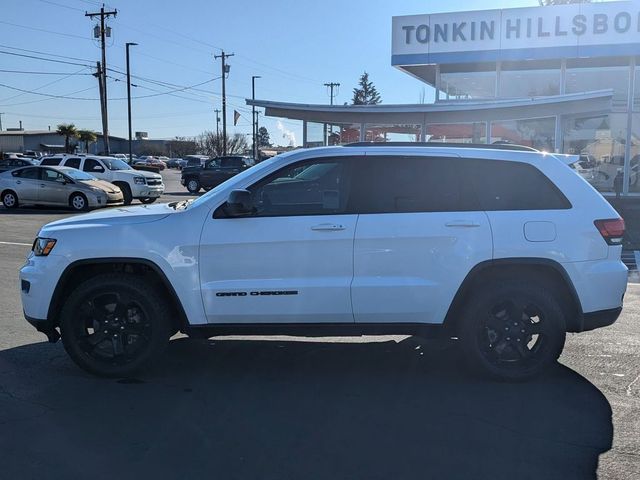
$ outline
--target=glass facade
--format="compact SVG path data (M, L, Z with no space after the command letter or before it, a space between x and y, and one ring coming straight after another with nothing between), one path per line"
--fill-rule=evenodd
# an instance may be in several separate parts
M448 73L444 72L440 74L440 100L486 99L495 97L497 75L495 70L491 71L479 72L452 72Z
M503 70L500 73L500 86L499 97L504 98L518 98L542 96L556 95L560 94L561 77L561 73L560 69L542 69L538 70L526 69Z
M612 106L614 110L626 110L629 88L629 66L614 66L612 67L597 67L575 68L567 68L566 75L566 93L575 93L608 89L613 89L614 93Z
M365 130L365 141L374 142L416 142L420 141L421 127L420 125L377 125L367 124Z
M486 143L486 122L476 122L474 123L436 124L428 124L426 128L426 141L433 142L473 143Z
M553 152L555 143L555 117L545 117L547 118L527 119L511 120L495 122L491 123L491 143L498 142L509 142L532 147L542 151Z

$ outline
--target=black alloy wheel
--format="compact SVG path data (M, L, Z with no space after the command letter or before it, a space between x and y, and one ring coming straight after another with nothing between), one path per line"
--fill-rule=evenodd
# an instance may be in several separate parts
M507 380L522 380L535 376L554 362L559 356L563 348L566 334L564 314L555 298L546 289L533 285L521 284L517 282L513 284L492 285L482 290L482 296L478 295L473 298L461 321L460 337L470 365L485 372L496 378Z
M170 336L170 322L166 314L168 310L165 300L155 290L133 275L117 274L106 274L92 278L76 289L66 302L61 315L61 327L63 343L68 353L79 366L89 372L102 376L127 376L157 357L167 344Z

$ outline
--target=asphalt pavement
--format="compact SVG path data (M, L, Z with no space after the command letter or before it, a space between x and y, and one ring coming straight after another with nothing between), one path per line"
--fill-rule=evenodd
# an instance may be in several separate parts
M569 336L560 363L535 381L515 384L493 382L472 377L461 367L455 343L400 337L372 337L311 339L230 337L198 341L175 337L164 359L139 377L114 380L98 379L82 372L69 359L60 343L52 345L23 320L16 274L40 225L71 214L68 210L22 209L15 213L0 210L0 396L0 479L220 478L225 479L591 479L640 479L640 285L629 284L622 316L612 327ZM162 201L189 198L175 171L163 173L168 190Z

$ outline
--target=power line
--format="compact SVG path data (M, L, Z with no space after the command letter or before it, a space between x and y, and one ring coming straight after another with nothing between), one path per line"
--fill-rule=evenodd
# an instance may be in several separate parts
M9 52L0 50L0 54L22 57L41 60L55 63L72 65L77 66L90 67L90 65L59 60L49 59L32 55L21 54L13 52Z
M32 53L54 57L67 59L72 60L76 60L89 63L92 63L92 60L69 56L56 54L48 52L44 52L40 51L27 49L6 45L0 44L0 47L5 48L12 50L16 50L24 52Z
M58 72L52 72L34 71L12 70L8 70L0 69L0 72L5 73L27 74L36 75L59 75L82 76L90 76L93 74L85 73L80 73Z
M40 2L56 6L72 10L79 11L83 11L83 10L78 8L63 4L57 3L53 1L49 0L37 0L40 1Z
M53 31L35 27L25 25L17 24L0 20L0 24L3 24L20 28L52 34L56 35L85 40L92 40L83 36Z

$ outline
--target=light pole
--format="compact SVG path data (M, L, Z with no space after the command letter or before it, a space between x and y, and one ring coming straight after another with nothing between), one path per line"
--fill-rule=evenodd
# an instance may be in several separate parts
M257 162L258 151L257 140L258 130L257 132L256 111L255 105L252 105L252 126L253 138L252 136L253 144L253 154L254 162ZM255 79L261 78L261 76L255 76L255 75L251 77L252 79L252 99L255 103Z
M129 42L126 45L126 62L127 84L128 115L128 142L129 158L129 162L132 162L132 133L131 110L131 92L130 69L130 57L129 50L130 46L134 46L138 45L137 43Z

